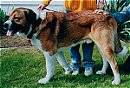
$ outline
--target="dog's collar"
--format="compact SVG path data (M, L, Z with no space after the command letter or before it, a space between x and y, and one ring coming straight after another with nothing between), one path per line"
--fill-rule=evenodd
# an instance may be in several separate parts
M41 22L43 20L39 17L38 19L30 24L30 28L28 34L27 33L27 38L31 39L34 33L36 33L35 27L36 29L37 25L38 27Z

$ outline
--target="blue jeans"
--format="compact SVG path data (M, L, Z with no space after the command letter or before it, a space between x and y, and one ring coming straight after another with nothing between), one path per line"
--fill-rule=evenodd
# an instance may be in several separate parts
M82 63L84 68L90 67L94 67L94 61L92 60L92 56L94 44L93 42L88 44L87 43L83 43L82 46L83 54L83 58ZM71 68L74 69L78 69L81 65L81 56L79 52L80 45L78 45L76 46L71 48L70 50L70 54L72 59L70 65Z
M84 67L84 68L89 67L94 67L94 61L92 60L92 56L94 44L93 42L89 44L85 43L82 44L83 55L83 59L82 63ZM78 45L76 46L71 48L70 51L70 55L72 59L70 65L71 68L74 69L79 69L77 68L81 67L81 56L79 52L80 45ZM66 10L67 14L69 12L73 12L70 10Z
M118 23L122 23L126 21L130 20L130 5L129 5L126 7L120 12L113 13L113 15L110 11L111 16L116 19Z

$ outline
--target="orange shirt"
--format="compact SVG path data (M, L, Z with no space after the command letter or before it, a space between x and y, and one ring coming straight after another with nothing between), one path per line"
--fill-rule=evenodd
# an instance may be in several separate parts
M96 0L65 0L64 3L65 8L68 10L76 11L87 10L95 10L97 8L97 4ZM47 4L51 1L53 0L44 0L43 3L46 4Z

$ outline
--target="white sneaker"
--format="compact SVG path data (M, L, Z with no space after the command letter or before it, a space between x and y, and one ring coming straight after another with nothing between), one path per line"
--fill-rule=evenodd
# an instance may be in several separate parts
M75 71L74 69L72 75L76 75L79 74L79 69L75 69Z
M93 75L93 68L92 67L89 67L85 68L85 70L84 75L87 76Z

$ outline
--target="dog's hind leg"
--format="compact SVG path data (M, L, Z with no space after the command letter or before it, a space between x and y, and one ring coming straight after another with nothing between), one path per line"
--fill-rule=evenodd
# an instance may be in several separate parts
M52 77L53 77L56 64L56 59L55 55L51 56L48 54L50 53L44 52L44 55L46 59L46 67L47 73L45 77L46 78L41 78L38 82L38 83L43 84L45 84L49 82Z
M109 50L108 52L104 52L105 55L107 60L109 63L113 72L114 76L114 80L112 82L113 86L115 84L116 85L120 84L121 80L120 82L120 76L118 66L116 60L115 56L114 58L114 53L109 53ZM110 50L110 52L111 52L111 51Z
M65 74L68 74L72 72L72 71L67 62L62 51L61 51L57 53L56 54L57 59L60 64L64 69L65 70Z
M114 75L114 80L112 82L113 86L114 84L116 85L120 84L121 80L120 81L120 76L118 67L114 53L115 53L114 50L114 33L117 34L116 32L116 26L115 29L114 27L110 25L113 21L114 23L114 20L110 20L112 21L108 24L105 20L104 22L100 22L100 25L99 23L92 26L91 33L92 34L89 34L90 39L92 39L100 49L103 57L105 57L104 59L106 59L106 61L104 60L105 64L106 62L107 61L109 63ZM116 21L115 24L111 24L113 25L117 26L116 25ZM115 30L114 32L113 30L114 30Z
M100 43L96 45L98 45L99 48L100 46L100 49L103 55L109 63L113 72L114 76L114 80L112 82L113 85L117 85L120 84L121 80L120 82L120 76L117 63L115 59L116 59L114 55L114 51L112 49L110 45L112 44L104 43L100 44L102 43Z
M96 74L102 74L100 75L106 74L106 71L108 67L108 63L105 57L101 51L99 47L98 48L98 49L102 57L103 62L103 66L101 70L97 71Z

